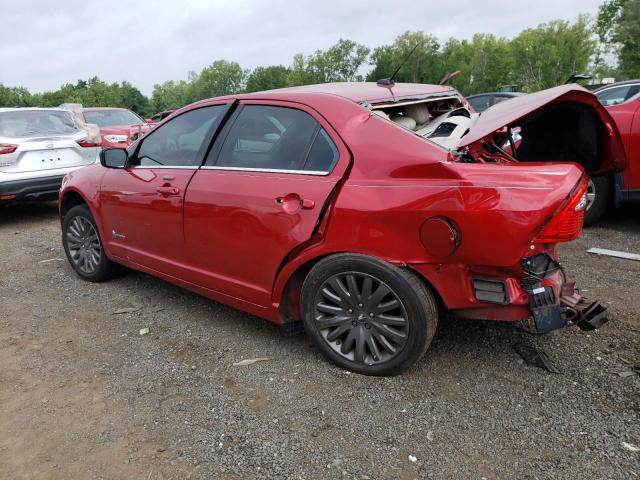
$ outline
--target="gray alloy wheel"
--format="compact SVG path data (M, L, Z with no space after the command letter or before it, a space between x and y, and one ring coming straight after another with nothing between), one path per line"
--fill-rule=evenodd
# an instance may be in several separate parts
M587 190L586 194L587 198L587 203L585 213L584 225L589 226L594 224L601 218L608 208L612 197L612 188L610 178L605 176L601 176L588 179Z
M94 273L99 266L103 252L99 237L92 223L85 216L75 216L68 224L65 232L68 251L70 259L80 272L90 275Z
M593 205L596 199L596 187L592 179L590 178L589 177L587 188L586 197L587 195L587 200L586 211L589 211Z
M355 271L334 274L324 282L315 297L314 319L319 332L331 349L343 358L361 365L372 365L387 362L397 356L404 349L409 335L409 325L407 311L400 298L389 285L372 275Z

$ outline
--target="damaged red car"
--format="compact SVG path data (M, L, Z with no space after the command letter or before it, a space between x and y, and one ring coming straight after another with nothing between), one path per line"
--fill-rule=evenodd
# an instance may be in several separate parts
M145 272L286 327L301 321L311 339L327 358L346 369L368 375L396 375L417 361L427 351L441 315L523 323L541 333L572 324L591 330L604 324L608 312L599 302L586 302L566 279L555 248L580 236L586 203L587 174L621 171L627 163L615 123L593 95L577 85L563 86L504 102L482 115L475 114L458 91L446 86L407 84L341 83L309 86L209 99L189 105L126 149L106 149L101 154L101 162L66 175L59 200L64 249L71 265L80 276L91 281L105 280L125 267Z

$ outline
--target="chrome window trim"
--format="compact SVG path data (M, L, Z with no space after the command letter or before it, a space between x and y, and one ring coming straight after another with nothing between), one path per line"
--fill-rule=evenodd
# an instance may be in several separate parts
M604 87L593 93L597 96L598 93L602 93L609 90L616 88L631 87L629 88L634 87L640 85L640 82L636 83L632 83L623 85L614 85L606 87Z
M262 168L234 167L220 166L202 166L201 169L206 170L219 170L236 171L257 172L268 173L291 174L297 174L317 176L327 176L331 173L329 172L320 171L302 170L274 169Z
M135 165L137 166L131 165L130 165L126 167L128 168L135 169L171 169L192 170L196 170L200 167L198 166L169 166L165 165L151 166L143 165L145 166Z

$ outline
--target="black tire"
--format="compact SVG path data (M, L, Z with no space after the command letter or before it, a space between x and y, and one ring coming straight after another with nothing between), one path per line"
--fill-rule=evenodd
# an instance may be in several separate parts
M91 282L99 282L111 278L122 271L123 267L111 261L107 257L103 247L103 243L94 219L87 205L76 205L65 214L62 225L62 243L69 263L80 277Z
M333 255L320 260L311 270L303 283L301 301L303 323L308 334L314 343L330 361L347 370L366 375L393 376L405 371L425 354L435 333L438 319L438 306L434 295L415 273L365 255L344 253Z
M605 176L591 178L590 180L587 193L588 197L587 211L585 213L584 226L590 226L596 223L603 215L607 210L609 206L611 198L611 184L609 178Z

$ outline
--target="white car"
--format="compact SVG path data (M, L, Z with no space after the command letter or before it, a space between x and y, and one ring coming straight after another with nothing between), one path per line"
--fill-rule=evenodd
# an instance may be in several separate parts
M64 176L72 170L97 162L100 149L100 138L91 133L91 125L81 124L68 110L57 108L0 108L0 203L32 199L41 200L56 199Z

